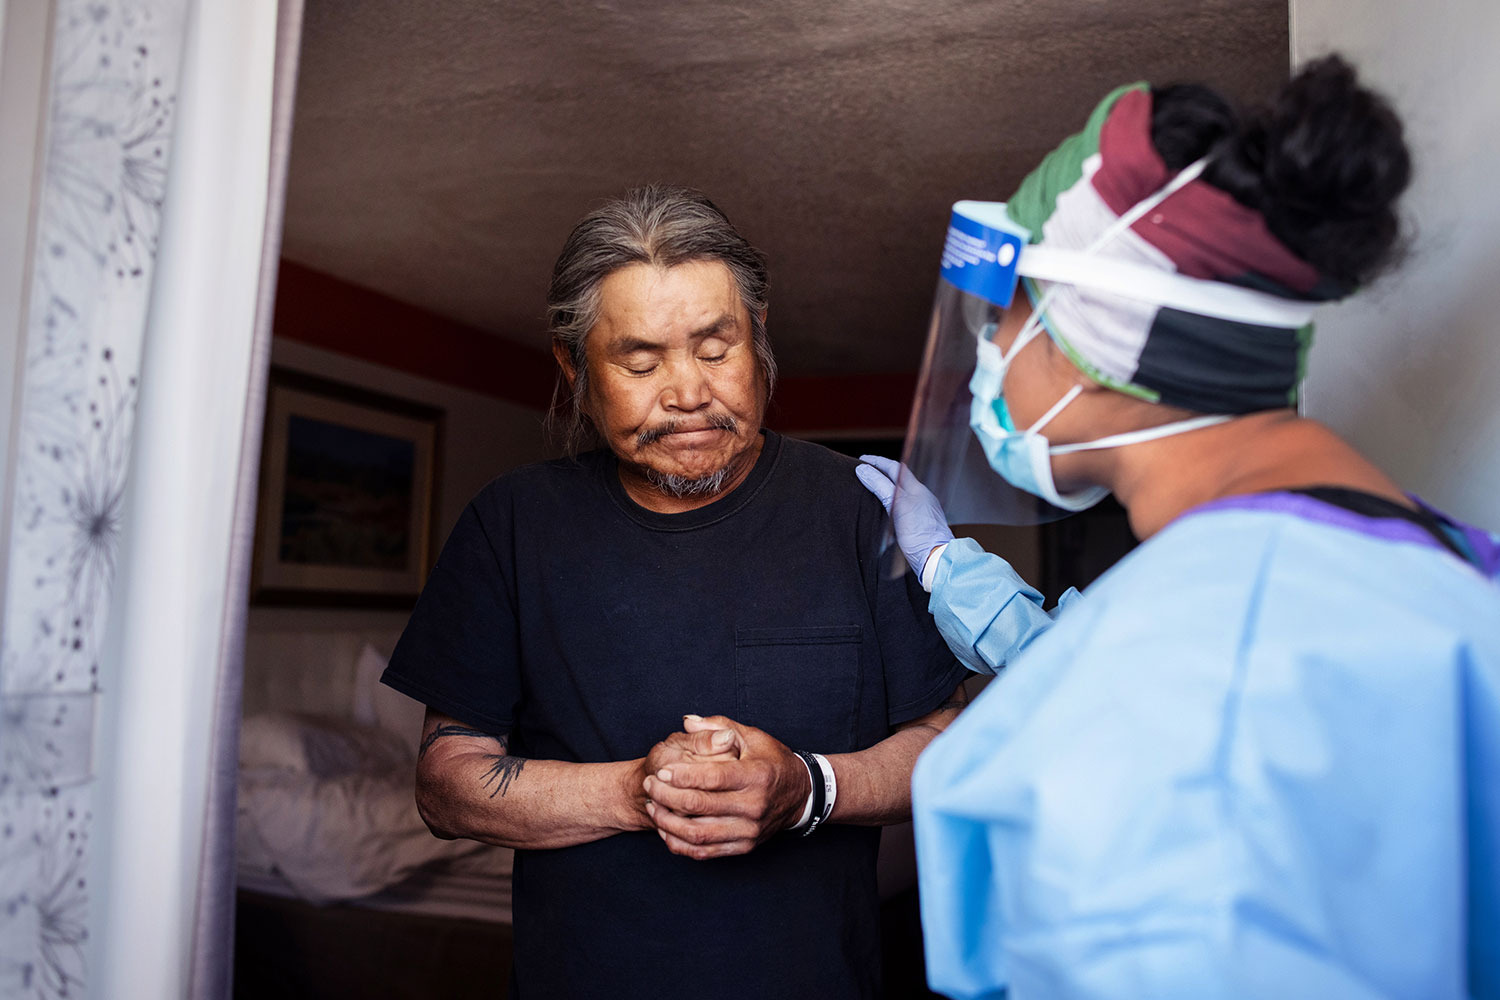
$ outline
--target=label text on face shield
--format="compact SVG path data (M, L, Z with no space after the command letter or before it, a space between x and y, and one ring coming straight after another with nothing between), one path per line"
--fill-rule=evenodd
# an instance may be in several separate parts
M965 292L982 298L1000 308L1007 308L1013 299L1017 283L1017 261L1024 245L1023 238L1015 234L984 225L955 211L951 218L943 252L941 278Z

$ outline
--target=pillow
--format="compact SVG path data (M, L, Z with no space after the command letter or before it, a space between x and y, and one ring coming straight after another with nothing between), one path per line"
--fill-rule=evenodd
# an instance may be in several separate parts
M353 774L382 774L411 763L415 758L415 743L407 741L382 728L365 726L344 719L304 717L303 738L308 772L319 778L333 778Z
M426 709L423 704L378 681L387 666L387 659L372 644L366 643L357 658L353 715L355 719L368 725L376 725L409 741L414 748L419 740Z
M354 677L353 700L351 715L354 720L365 725L374 726L379 725L374 700L376 691L383 686L379 682L388 660L371 644L366 642L357 656Z
M331 717L275 712L251 716L242 722L239 764L243 770L274 769L294 771L324 778L363 773L381 774L411 763L415 755L414 743L384 729Z
M271 712L250 716L242 720L239 757L241 768L270 768L306 772L308 768L306 749L302 738L301 725L297 718L287 713Z

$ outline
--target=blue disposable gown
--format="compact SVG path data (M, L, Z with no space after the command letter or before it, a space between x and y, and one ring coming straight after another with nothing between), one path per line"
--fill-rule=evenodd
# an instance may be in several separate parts
M1067 589L1052 612L1043 610L1043 595L1030 585L1004 560L985 551L973 539L959 538L946 545L938 561L929 608L939 629L952 651L971 671L990 675L1014 660L1055 621L1057 616L1080 596L1074 588Z
M988 558L974 546L951 546L934 582L933 609L953 645L1021 653L921 758L913 779L924 933L931 984L951 997L1078 998L1500 998L1500 585L1405 522L1366 520L1307 499L1299 513L1248 503L1190 513L1143 545L1066 608L1055 625L998 613L1013 597L1003 586L987 605L979 592Z

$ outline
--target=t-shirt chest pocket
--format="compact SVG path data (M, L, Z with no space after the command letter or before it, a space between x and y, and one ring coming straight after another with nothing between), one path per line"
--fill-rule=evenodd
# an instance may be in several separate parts
M738 721L761 728L792 749L832 753L854 751L859 693L862 625L735 629L735 666Z

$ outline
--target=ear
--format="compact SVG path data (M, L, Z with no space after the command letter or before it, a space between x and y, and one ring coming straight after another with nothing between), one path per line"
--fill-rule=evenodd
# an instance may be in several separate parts
M571 392L575 390L577 373L572 360L571 353L565 344L560 340L554 339L551 346L553 355Z

